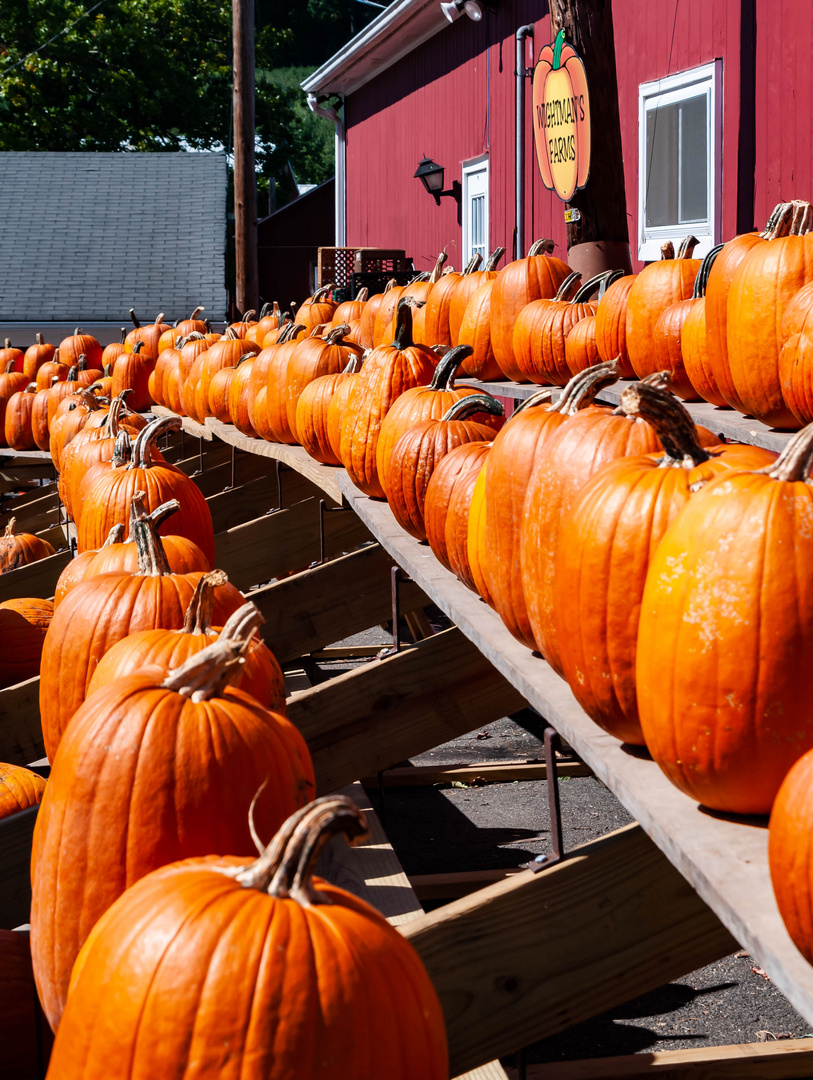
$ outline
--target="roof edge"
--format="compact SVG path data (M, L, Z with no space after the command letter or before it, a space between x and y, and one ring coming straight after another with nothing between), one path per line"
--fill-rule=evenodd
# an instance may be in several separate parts
M300 84L302 88L308 94L337 93L343 95L351 93L394 64L449 24L440 7L440 0L396 0L337 53Z

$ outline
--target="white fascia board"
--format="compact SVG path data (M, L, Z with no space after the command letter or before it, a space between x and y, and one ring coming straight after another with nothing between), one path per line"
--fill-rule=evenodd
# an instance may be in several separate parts
M441 11L440 0L397 0L343 48L301 84L305 93L318 94L334 93L342 95L352 93L450 24Z

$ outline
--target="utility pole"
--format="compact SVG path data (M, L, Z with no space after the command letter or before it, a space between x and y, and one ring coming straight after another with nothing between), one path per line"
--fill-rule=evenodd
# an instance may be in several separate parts
M579 211L580 219L567 225L568 262L586 278L607 269L621 268L631 272L628 224L618 101L618 93L611 0L550 0L552 37L564 28L567 42L572 45L584 63L589 88L592 125L592 146L590 174L585 188L575 192L568 205Z
M234 182L236 289L236 304L241 313L250 309L259 310L259 289L258 285L256 184L254 145L255 135L255 64L254 0L232 0L233 44Z

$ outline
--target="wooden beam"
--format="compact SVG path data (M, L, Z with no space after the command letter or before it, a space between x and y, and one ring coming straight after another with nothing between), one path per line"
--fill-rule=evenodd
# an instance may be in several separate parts
M71 560L71 553L68 548L54 555L0 575L0 600L25 597L49 598L53 596L58 578L62 570Z
M215 536L216 566L228 572L231 582L241 589L306 568L319 558L319 505L316 499L308 499L289 508L260 517ZM369 533L353 512L328 514L325 519L325 555L330 557L356 547L369 538Z
M17 813L0 821L0 879L2 883L0 890L0 929L11 930L29 921L31 897L31 858L32 836L39 807L35 806Z
M0 691L0 761L10 764L26 765L42 757L45 753L40 722L39 699L39 675Z
M251 596L266 620L261 632L264 639L281 663L307 654L318 648L391 619L390 573L393 559L377 544L369 545L293 576L287 577L252 592ZM421 607L429 601L413 582L400 585L401 609L407 611ZM326 517L326 524L339 515L331 514Z
M12 517L16 518L18 531L36 532L42 529L56 524L58 512L58 495L54 485L46 489L38 489L45 493L34 499L27 499L19 504L16 499L6 500L2 505L2 512L0 516L0 528L4 528Z
M565 1062L555 1062L527 1066L526 1080L638 1080L642 1077L655 1077L659 1080L787 1080L813 1077L813 1049L810 1038L639 1054ZM510 1080L516 1080L516 1071L509 1070Z
M313 757L318 793L324 793L477 728L521 707L524 700L457 629L453 627L383 660L374 661L288 698L288 716L304 735Z
M451 900L470 895L480 889L515 876L526 871L514 868L456 872L440 874L413 875L409 877L409 882L416 895L422 903L426 901Z
M445 1013L452 1075L558 1032L731 953L737 946L729 932L637 824L633 824L574 850L564 862L537 873L527 871L454 902L401 928L421 956L438 993Z
M474 765L424 766L397 767L383 771L381 779L384 786L401 787L426 786L458 782L470 784L479 779L485 780L489 783L523 781L542 781L547 779L545 762L521 762L491 762ZM579 761L564 761L558 763L557 771L560 777L587 777L595 775L589 766ZM364 786L377 785L377 777L361 778Z

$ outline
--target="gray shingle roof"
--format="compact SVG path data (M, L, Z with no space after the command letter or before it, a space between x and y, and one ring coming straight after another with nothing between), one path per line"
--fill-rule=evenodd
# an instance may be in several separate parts
M222 319L226 306L225 276L226 168L225 153L98 153L0 152L0 210L4 255L0 263L0 320L122 320L132 306L143 323L163 310L169 319L186 318L199 303L211 319Z

